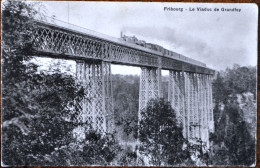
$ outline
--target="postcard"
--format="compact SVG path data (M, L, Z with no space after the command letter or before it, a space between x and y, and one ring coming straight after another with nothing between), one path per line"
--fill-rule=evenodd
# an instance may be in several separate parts
M1 157L1 165L5 167L14 166L166 166L174 167L181 166L255 166L256 162L257 96L257 48L258 8L256 4L206 3L121 2L46 1L7 1L2 1L2 34L1 53L2 76Z

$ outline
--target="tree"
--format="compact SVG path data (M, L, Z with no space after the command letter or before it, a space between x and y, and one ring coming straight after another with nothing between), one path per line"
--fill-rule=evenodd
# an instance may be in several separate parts
M2 18L2 29L3 33L2 40L3 38L2 47L2 103L3 101L2 112L3 144L3 163L9 165L16 165L21 163L21 159L16 155L23 155L19 147L23 142L23 135L27 135L29 130L26 125L27 119L33 115L33 111L24 104L30 103L25 99L24 95L28 95L28 80L36 70L36 65L29 64L28 66L23 63L31 58L28 54L31 50L31 40L30 36L32 32L33 22L32 16L37 13L31 6L19 1L7 1L3 3Z
M4 110L2 114L6 115L10 113L9 109L18 109L24 113L13 117L8 120L4 120L3 127L3 160L6 165L31 165L46 164L45 160L41 161L41 157L46 157L57 148L58 149L72 141L72 131L77 123L72 120L74 114L75 119L76 112L72 110L68 107L73 106L74 102L80 95L74 82L75 81L72 77L59 74L48 75L44 74L35 74L31 82L30 87L23 87L20 85L19 94L15 97L10 97L10 99L14 99L16 101L8 104L9 108Z
M213 98L216 105L219 105L221 103L226 103L228 98L228 96L230 93L226 88L226 86L224 82L224 77L221 76L219 72L218 71L216 79L213 81L212 86L213 91L212 95L213 93Z
M256 127L256 125L250 125L251 123L247 123L244 116L242 109L246 107L244 102L238 100L239 95L243 98L245 93L250 92L256 95L256 67L234 65L232 69L228 68L224 71L220 73L218 73L217 77L213 82L213 98L215 103L214 112L214 118L216 131L211 135L210 139L213 143L212 152L213 150L213 155L211 156L212 164L215 165L243 165L248 166L253 164L255 160L255 137L250 135L249 128ZM249 110L254 109L255 104L252 102L247 104L246 109L243 111L247 113L253 113Z
M82 88L77 85L74 78L69 75L58 73L49 74L37 72L37 65L29 62L31 58L32 44L32 39L31 39L35 24L33 16L39 14L34 8L33 3L28 3L21 1L7 1L3 3L2 18L3 31L2 56L3 60L2 69L2 79L3 83L2 88L2 141L2 159L4 165L43 165L47 163L48 157L53 151L69 143L72 137L71 134L75 124L74 120L77 112L71 107L74 107L74 102L82 97Z
M19 94L19 84L24 85L27 80L36 69L36 65L30 64L25 66L24 62L29 60L31 58L28 54L31 50L31 39L33 23L32 19L32 15L36 14L36 11L33 10L31 6L28 5L23 2L11 1L7 1L3 4L2 17L4 18L2 21L3 40L2 43L2 77L3 81L2 85L3 103L3 110L11 107L5 105L15 101L15 99L9 99L15 97L15 95ZM16 109L7 109L11 112L3 115L3 120L7 120L13 117L22 114Z
M140 154L149 158L149 162L154 165L175 165L184 163L190 156L188 151L183 149L185 144L188 142L184 138L182 132L182 127L178 124L174 110L171 107L170 103L166 103L162 98L158 100L153 100L149 101L147 108L141 112L141 117L139 129L139 139L141 144L139 150Z
M215 129L218 129L218 124L221 113L220 107L228 101L229 96L230 92L226 89L226 86L224 82L224 77L221 76L219 72L218 72L215 80L213 80L212 87L212 94L215 106L213 110L214 117L214 121Z
M251 137L246 124L242 116L242 112L237 103L228 103L225 108L222 114L221 121L220 120L221 125L219 127L213 135L212 139L214 143L214 154L211 159L212 159L213 165L228 165L232 166L237 165L249 166L254 164L255 158L255 140Z
M76 83L74 77L66 73L62 73L58 70L52 70L51 73L47 72L38 72L36 64L30 63L32 47L32 41L31 39L35 24L33 16L39 13L34 8L33 3L28 3L21 1L7 1L3 3L2 17L3 33L3 43L2 47L3 51L2 80L3 80L2 91L2 153L2 164L10 166L32 166L57 165L61 166L65 165L96 164L108 164L112 162L115 157L117 144L107 136L92 132L87 132L86 140L83 142L79 142L73 136L73 130L79 126L83 126L89 123L83 123L78 120L79 111L77 102L81 101L84 95L84 89L81 85ZM79 144L82 151L76 151L76 150ZM78 161L82 160L82 162L74 162Z
M236 64L235 64L232 69L228 68L226 70L224 75L225 75L224 81L229 92L229 93L238 94L244 93L246 92L250 92L256 95L256 67L250 67L252 66L245 67L247 66L242 66L242 67Z
M139 78L138 76L126 75L127 76L119 75L114 75L113 78L113 99L115 118L116 127L118 134L118 138L122 141L127 142L131 142L136 141L137 131L138 109L139 101L138 93L139 95Z
M52 160L54 161L51 165L65 166L78 165L76 166L95 165L111 165L111 163L115 163L116 162L115 158L117 158L117 154L122 151L122 150L115 140L114 136L112 134L106 133L102 134L97 132L93 130L90 130L85 133L86 137L84 140L76 143L72 143L67 146L63 148L60 148L52 153L51 157L55 159Z

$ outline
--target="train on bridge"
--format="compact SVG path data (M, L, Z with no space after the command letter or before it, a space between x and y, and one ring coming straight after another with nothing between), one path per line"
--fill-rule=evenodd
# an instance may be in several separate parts
M159 45L150 43L145 43L147 42L143 40L139 40L137 37L133 36L127 36L121 32L121 36L120 39L127 42L141 46L158 52L162 53L163 56L171 57L175 59L177 59L190 63L198 65L204 67L206 67L206 64L203 63L198 61L182 55L167 49Z

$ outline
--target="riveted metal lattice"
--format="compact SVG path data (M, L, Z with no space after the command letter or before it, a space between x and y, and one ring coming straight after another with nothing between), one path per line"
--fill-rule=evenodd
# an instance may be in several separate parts
M103 103L105 115L106 122L107 132L112 132L114 129L114 119L113 104L112 99L113 101L112 92L112 84L111 67L111 63L107 62L102 62L103 74L103 84L104 82L103 89L104 101Z
M102 54L105 54L103 48L105 44L106 43L86 37L78 35L78 34L57 29L53 29L49 27L45 27L39 26L38 27L35 31L34 36L33 46L39 51L42 51L50 53L60 54L64 54L74 56L84 56L90 58L102 58Z
M195 125L194 120L194 109L195 111L194 106L194 87L193 82L194 84L193 79L193 73L189 73L190 83L189 88L190 86L190 100L189 105L190 103L189 119L190 123L189 121L190 134L189 138L194 138L194 123Z
M184 95L183 80L181 76L181 72L179 71L169 71L169 77L168 94L168 99L171 104L172 108L175 110L177 119L178 119L178 122L183 125L184 117L183 109L184 107L183 102L184 104Z
M196 122L195 126L196 124L195 131L195 138L200 138L200 126L201 126L200 122L199 107L199 89L198 78L198 74L194 74L194 82L195 92L194 90L195 96L195 100L194 98L195 106L195 124Z
M199 131L199 136L201 139L201 130L203 123L203 99L202 84L202 79L201 75L202 76L201 74L197 74L197 78L198 92L198 115Z
M214 128L213 119L213 115L212 98L212 89L211 76L209 75L202 75L204 76L205 84L205 89L206 105L206 125L207 123L206 127L210 130L209 131L213 132Z
M198 74L193 73L192 76L192 81L193 91L192 90L193 97L193 110L192 108L193 114L193 121L192 125L193 129L193 138L200 138L200 126L201 126L200 122L199 105L200 107L199 102L200 104L199 97L199 91L198 78Z
M174 60L170 58L163 57L162 60L162 67L165 68L172 70L172 69L177 70L182 70L182 63L176 60Z
M181 118L180 117L183 128L183 134L185 138L186 136L185 137L186 133L186 124L187 120L185 112L185 83L184 72L178 72L179 85L180 91L180 104L179 108L180 106L180 111L179 111Z
M202 127L205 128L205 93L204 84L203 75L200 75L200 83L201 87L200 85L201 89L201 103L200 101L201 105L201 113Z
M214 129L214 124L213 109L213 104L212 100L213 102L212 93L212 77L213 76L209 75L209 108L210 112L208 113L210 113L209 122L211 126L210 131L213 132L214 132L215 128Z
M86 129L93 129L99 132L104 132L108 131L107 126L111 129L113 129L114 118L113 114L112 95L111 69L110 63L104 62L93 62L77 61L76 69L76 73L77 81L83 85L84 89L84 99L80 102L77 103L77 106L80 111L79 121L86 124ZM107 119L112 120L107 122Z
M140 111L146 108L148 101L152 99L155 99L161 96L161 69L157 68L152 68L142 67L141 70L140 82L139 101L139 120L140 118Z
M212 90L211 75L198 74L194 73L173 71L169 71L169 79L168 98L177 115L180 122L183 126L183 134L186 138L191 139L198 138L202 138L204 142L208 143L209 134L207 133L215 128L209 128L209 124L213 124L212 120L213 116L212 105Z
M205 114L205 118L204 122L205 120L204 124L205 128L208 128L208 120L209 122L208 114L209 110L208 106L209 108L208 103L209 105L208 98L208 89L207 76L205 75L203 75L204 89L204 97L205 105L205 109L204 114L205 112L204 116Z
M208 96L207 89L207 83L206 76L204 74L200 74L198 79L199 81L199 88L200 92L199 93L200 101L200 105L201 107L199 109L201 113L199 114L200 118L200 126L201 124L200 131L200 137L204 143L205 142L207 145L208 147L209 143L209 136L208 119L207 115L208 111L208 105L207 94Z
M185 73L185 125L184 125L186 128L186 133L185 137L188 138L190 137L190 116L189 118L190 112L190 104L191 100L190 95L190 80L189 73L185 72L184 75Z
M56 28L52 26L46 26L40 23L34 31L33 42L33 46L36 51L41 52L45 54L57 55L65 57L86 58L117 62L122 64L143 65L148 66L159 67L159 58L157 55L139 50L130 48L126 46L121 45L114 43L101 39L94 38L90 36L76 32L70 31L60 28Z
M198 65L198 61L194 60L188 63L186 59L181 60L178 54L174 57L164 57L160 54L153 51L153 52L139 46L130 45L123 42L118 39L105 37L106 38L91 34L73 30L69 28L65 28L44 22L37 22L37 26L34 31L32 38L33 42L33 48L37 51L36 54L40 54L45 56L49 55L54 56L77 59L87 58L106 61L114 62L122 64L128 64L142 66L147 66L156 68L162 68L172 70L182 70L192 72L197 72L207 74L214 74L214 71L205 67L199 63Z
M194 120L194 105L193 107L194 102L193 87L193 79L192 75L193 75L192 73L188 73L189 79L189 86L188 84L190 94L188 95L190 96L189 101L189 107L190 105L189 112L189 116L188 114L189 122L189 130L190 130L189 134L189 138L192 139L193 137L194 129L193 131L194 127L193 128Z

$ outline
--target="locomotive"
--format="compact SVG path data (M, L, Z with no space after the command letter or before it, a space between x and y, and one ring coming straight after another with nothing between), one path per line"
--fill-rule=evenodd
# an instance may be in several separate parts
M153 50L159 52L163 54L163 56L172 57L176 59L182 60L186 62L198 65L204 67L206 67L206 64L200 62L190 58L177 53L169 50L159 45L150 43L147 43L143 40L138 40L138 38L134 36L128 36L124 35L121 31L121 35L120 39L122 39L124 41L137 45Z

